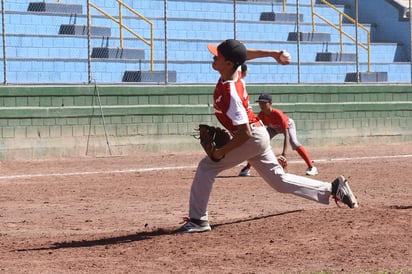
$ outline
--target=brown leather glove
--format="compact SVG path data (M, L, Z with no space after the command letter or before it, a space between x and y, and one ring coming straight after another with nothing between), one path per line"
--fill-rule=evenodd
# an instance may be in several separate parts
M203 124L199 124L199 135L200 143L208 156L214 161L218 161L221 160L214 157L214 152L217 148L221 148L231 140L231 135L226 130L219 127L216 127Z

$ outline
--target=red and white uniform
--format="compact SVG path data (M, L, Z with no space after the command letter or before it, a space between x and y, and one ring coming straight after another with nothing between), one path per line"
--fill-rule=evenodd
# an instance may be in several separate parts
M280 110L272 107L269 117L262 111L257 115L266 127L267 126L270 137L270 139L274 138L277 134L281 133L285 133L287 129L289 133L289 141L291 146L293 150L297 150L299 148L303 149L302 144L298 141L296 126L294 120L288 116ZM298 152L309 166L313 165L308 154L307 155L306 149L304 152L298 150Z
M231 81L222 81L220 78L217 84L213 95L215 114L220 123L228 130L232 132L236 131L238 125L257 122L259 120L256 116L249 104L249 96L246 90L244 81L241 78L241 73L239 70L237 80Z
M289 117L282 112L282 111L278 109L272 108L269 116L265 115L262 111L258 114L258 116L263 123L265 125L269 127L274 129L277 133L281 133L285 131L285 130L289 128Z
M217 175L224 170L234 167L247 160L265 181L272 187L278 191L284 193L290 193L328 205L331 192L331 185L332 184L291 174L285 174L283 169L279 164L274 154L270 145L270 140L268 132L254 113L249 104L249 96L239 72L237 79L226 81L219 80L217 84L213 95L215 114L220 123L229 131L234 132L238 129L238 125L249 123L252 131L252 136L244 143L226 154L224 158L217 162L213 161L206 155L199 163L192 183L189 204L189 218L207 221L208 217L207 207L214 182Z

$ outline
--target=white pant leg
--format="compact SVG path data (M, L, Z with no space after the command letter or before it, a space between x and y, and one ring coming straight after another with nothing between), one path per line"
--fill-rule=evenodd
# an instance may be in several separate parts
M218 162L214 162L209 157L204 157L199 163L192 184L189 203L189 217L202 220L208 220L207 206L214 182L217 175L222 171L237 165L247 160L256 170L267 183L276 190L283 193L288 193L296 195L324 204L329 204L329 200L331 192L331 184L329 183L291 174L285 174L283 169L278 162L271 148L270 143L269 135L264 126L252 129L253 135L247 142L225 155L223 159Z
M255 156L260 154L269 146L270 149L270 140L266 128L262 126L258 128L253 127L252 130L253 136L247 142L225 155L223 159L218 162L214 162L207 156L202 159L199 163L192 183L189 204L189 217L196 219L207 220L207 207L209 199L216 176L222 171L233 167Z
M329 204L329 201L331 193L331 185L330 183L288 173L285 174L282 168L279 164L270 146L267 146L264 152L249 160L250 163L263 179L273 188L282 193L288 193L300 196L323 204Z
M288 122L289 126L289 130L288 128L289 134L289 140L293 150L296 150L299 146L300 148L301 144L298 140L297 136L296 127L294 120L291 118L289 118Z

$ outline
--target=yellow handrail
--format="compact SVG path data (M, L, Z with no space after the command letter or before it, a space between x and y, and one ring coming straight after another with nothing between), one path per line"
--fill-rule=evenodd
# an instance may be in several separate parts
M339 28L336 25L320 15L320 14L316 13L314 7L314 0L311 0L312 18L312 31L315 32L315 24L314 20L315 16L317 17L326 23L340 32L340 44L341 52L343 52L343 40L342 35L344 35L351 40L356 43L356 39L354 38L343 30L342 19L344 17L356 25L357 29L359 27L364 30L367 34L367 45L364 44L358 41L358 45L367 51L368 59L368 72L370 72L370 31L364 26L362 24L356 23L356 21L348 15L341 11L331 4L326 0L321 0L321 2L325 4L334 10L339 13Z
M91 2L89 2L89 5L105 16L113 21L119 25L120 33L119 37L120 43L120 48L123 48L123 29L127 30L127 31L150 47L151 56L150 57L150 70L153 71L154 69L154 27L152 22L148 19L142 15L126 4L119 0L115 0L119 3L119 19L117 19L100 8ZM123 24L122 7L124 7L141 19L150 25L150 29L151 33L150 42L146 39L141 36L127 26Z

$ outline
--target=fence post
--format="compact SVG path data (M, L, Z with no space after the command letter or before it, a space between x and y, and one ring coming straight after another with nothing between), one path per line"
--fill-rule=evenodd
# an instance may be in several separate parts
M5 18L5 13L4 0L2 0L2 4L1 2L2 8L2 34L3 52L3 75L4 79L3 83L6 84L7 84L7 72L6 47L6 37Z
M359 48L358 35L358 25L359 19L358 14L359 16L359 11L358 0L355 0L355 23L356 45L355 50L356 48L356 77L357 83L360 83L359 64L359 51L358 46Z
M300 78L301 76L300 69L300 42L301 38L300 27L299 11L300 12L299 8L300 2L299 4L299 0L296 0L296 21L297 29L296 27L297 33L297 65L298 73L297 71L298 77L298 84L302 83ZM312 21L313 27L314 25L314 21ZM314 20L313 17L312 20ZM313 2L312 3L313 5Z
M412 13L411 15L412 7L411 9L412 1L410 0L409 1L409 9L408 7L409 12L408 17L409 15L410 31L410 58L411 70L410 68L411 72L411 78L410 80L412 84Z
M167 31L168 23L168 15L167 10L168 8L167 3L168 5L167 0L164 0L164 24L165 42L165 81L166 86L168 83L168 35Z
M87 0L87 34L88 60L88 84L90 84L92 83L91 70L91 31L91 23L90 4L90 0Z
M236 27L237 17L237 4L236 0L234 0L233 9L234 18L233 16L234 30L234 39L237 39L237 31Z

